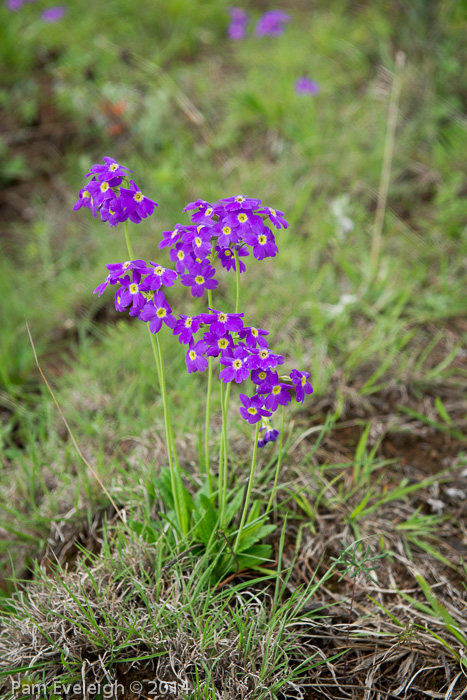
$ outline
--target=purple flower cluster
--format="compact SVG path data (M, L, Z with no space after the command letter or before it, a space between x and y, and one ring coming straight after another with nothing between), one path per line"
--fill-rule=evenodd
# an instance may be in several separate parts
M121 187L122 183L128 180L127 171L131 172L126 167L122 166L110 157L104 157L105 165L99 164L93 165L87 176L92 178L79 193L79 198L73 207L74 211L87 206L92 212L95 218L99 212L102 221L108 221L111 226L115 226L119 223L129 220L135 223L140 223L142 219L151 215L158 204L144 195L143 195L132 179L128 181L128 187Z
M65 6L56 6L45 9L41 14L40 19L45 22L50 23L56 22L61 19L65 14L66 10ZM5 6L11 11L15 12L21 9L24 4L34 2L37 0L5 0Z
M246 34L246 30L248 22L248 17L246 12L239 8L233 7L228 11L230 11L231 21L228 28L228 36L233 40L241 40L245 38Z
M291 20L290 16L286 13L280 10L272 10L263 14L258 21L255 30L256 36L279 36L284 32L285 24ZM231 7L229 11L231 19L228 29L228 37L234 40L243 40L246 36L246 32L249 19L247 13L242 9L235 7Z
M223 383L239 383L250 379L254 387L253 395L240 394L241 403L240 414L250 425L263 421L265 433L257 443L261 446L277 439L278 432L270 426L269 419L278 408L292 402L291 392L295 390L296 399L300 402L313 390L308 380L309 374L294 369L289 375L279 376L277 368L284 363L284 357L270 350L265 329L244 325L243 314L208 308L208 313L175 317L163 291L179 281L190 288L194 297L201 297L205 290L215 289L218 283L215 277L214 258L218 258L225 269L236 269L236 257L248 257L250 248L257 260L275 256L278 250L271 230L265 223L266 218L277 228L288 227L283 212L263 206L260 200L238 195L213 204L200 199L187 205L184 211L190 211L192 224L184 226L178 223L173 230L164 232L158 248L170 247L170 257L176 269L169 269L156 262L137 259L106 265L108 273L104 281L94 290L100 297L109 286L115 286L115 309L120 312L126 312L148 324L151 333L158 333L164 325L170 328L180 343L186 347L187 372L203 371L209 366L208 357L217 357L221 368L218 376ZM142 195L130 179L128 189L121 186L128 170L111 158L105 157L105 165L94 165L88 174L92 179L82 191L74 209L86 206L113 225L129 218L137 223L152 213L156 204ZM245 264L239 259L239 273L245 270Z
M265 217L277 228L288 227L283 212L263 206L260 200L239 195L221 200L215 204L199 199L187 205L183 211L191 211L192 224L184 226L178 223L172 231L165 231L159 245L160 249L170 246L170 258L175 265L182 284L190 287L193 296L201 297L206 289L213 290L219 285L215 277L214 260L218 258L223 268L229 270L236 270L235 250L240 258L249 256L248 246L257 260L275 256L278 251L273 232L265 223ZM239 259L240 274L245 271L245 263Z
M241 393L240 415L251 424L267 419L281 406L286 406L291 400L291 390L295 388L296 400L302 403L305 395L312 392L308 373L294 370L287 377L279 377L277 368L285 362L283 356L272 352L265 337L269 333L264 329L243 325L244 313L230 313L209 307L208 312L192 316L181 315L176 319L161 287L172 287L177 279L186 276L153 262L135 260L106 266L109 271L105 281L94 290L100 296L109 285L117 285L115 297L115 307L119 312L127 311L149 325L150 333L158 333L164 324L170 328L181 344L187 345L186 362L188 372L204 371L208 366L208 357L218 357L222 368L218 377L225 383L234 382L238 384L250 378L255 387L255 394L251 397ZM269 429L259 442L260 447L277 438L277 431ZM201 338L195 337L201 330Z

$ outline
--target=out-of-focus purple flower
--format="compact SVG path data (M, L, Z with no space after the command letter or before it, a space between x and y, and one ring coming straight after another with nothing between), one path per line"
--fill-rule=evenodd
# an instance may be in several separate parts
M315 95L320 92L320 85L314 81L305 76L302 76L296 80L295 85L295 92L298 94L306 94Z
M42 21L49 23L53 23L62 19L66 12L66 6L54 6L56 7L49 8L43 11L40 17Z
M266 431L264 435L258 440L258 447L263 447L269 442L276 442L279 435L279 431L266 426L265 426L260 429L260 434L264 430Z
M285 27L284 25L291 20L290 15L280 10L273 10L267 12L260 17L256 26L255 33L258 36L272 36L276 37L280 35L284 32Z
M233 40L241 40L245 38L246 34L246 30L248 23L248 17L247 13L243 10L237 7L233 7L229 9L231 20L228 29L228 36Z
M5 4L8 10L13 11L17 11L21 8L25 1L26 0L6 0Z

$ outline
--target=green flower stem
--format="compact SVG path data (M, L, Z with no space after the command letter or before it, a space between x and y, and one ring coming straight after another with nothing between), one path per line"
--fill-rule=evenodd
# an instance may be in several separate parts
M210 437L210 415L212 391L213 365L213 357L208 357L208 377L206 401L205 434L205 469L208 480L210 494L213 490L212 483L212 478L210 470L209 435ZM212 308L212 291L208 289L208 307Z
M266 511L265 516L271 509L276 490L281 463L282 458L283 440L284 431L285 415L285 408L283 405L282 410L282 419L280 437L279 452L275 474L274 482L270 497Z
M259 435L260 423L259 421L256 425L252 460L246 497L237 537L233 548L235 552L238 551L238 547L240 543L241 537L247 514L250 500L252 487L254 479L256 462L257 447Z
M239 254L237 249L235 247L234 251L236 268L236 308L235 313L239 313L240 305L240 273Z
M220 526L222 529L226 502L227 486L227 405L224 386L224 382L220 381L221 395L222 425L221 445L219 467L219 518Z
M151 333L147 324L155 361L163 403L165 431L166 437L169 466L171 477L171 482L178 522L184 535L188 531L189 523L183 493L183 483L181 479L180 468L172 430L168 406L163 357L159 337ZM128 222L125 220L125 236L128 253L131 261L135 259L131 243L129 232ZM174 469L174 459L176 467Z
M132 249L129 233L129 229L128 222L127 220L124 222L125 226L125 236L127 248L129 254L130 260L135 260L134 255Z

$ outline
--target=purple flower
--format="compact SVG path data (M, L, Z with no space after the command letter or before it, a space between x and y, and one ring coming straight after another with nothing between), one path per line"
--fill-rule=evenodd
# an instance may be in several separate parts
M275 378L267 380L257 388L257 393L262 394L268 394L264 402L265 407L273 412L277 410L278 405L287 406L291 401L290 390L290 386L280 383L276 374Z
M263 229L259 232L250 233L245 236L245 242L249 245L253 247L253 251L254 257L258 260L262 260L267 257L274 257L278 251L277 245L275 243L275 238L271 230L267 227L263 225Z
M165 287L173 286L178 276L177 272L163 267L155 263L151 262L149 264L155 268L150 268L146 271L152 273L146 278L145 282L150 290L158 290L162 286L167 286Z
M308 372L301 372L295 369L290 372L290 377L294 385L296 392L296 398L297 402L303 402L304 400L305 394L309 394L313 393L313 387L307 380L310 375Z
M225 225L233 229L241 236L258 231L259 233L264 227L264 223L261 217L252 213L250 210L240 210L228 215L225 219ZM233 242L236 242L231 240L226 242L226 246ZM220 236L218 241L221 246L223 244Z
M269 442L276 442L279 435L279 431L266 426L265 426L260 429L260 434L264 430L266 431L264 435L258 441L258 447L263 447Z
M240 399L243 405L240 408L240 415L251 424L259 422L262 417L267 417L271 416L271 412L263 408L263 399L257 394L252 397L251 398L244 394L240 394Z
M112 283L110 274L106 277L105 281L96 287L93 292L94 294L97 293L99 297L103 294L107 287L110 282L110 284L114 284L117 282L113 282Z
M155 207L159 205L142 194L137 187L134 181L130 180L130 188L120 188L120 195L123 207L128 218L135 223L140 223L141 219L150 216L153 212Z
M188 267L189 273L181 276L181 280L183 285L191 287L191 294L195 297L201 297L206 289L215 289L218 285L217 280L212 279L215 274L215 269L208 263L194 262Z
M225 383L231 382L234 378L237 384L248 378L249 374L249 370L245 365L245 361L248 357L248 352L245 347L238 345L234 350L232 355L221 356L220 363L227 366L220 372L219 377Z
M245 340L247 346L255 349L257 345L262 348L268 348L268 343L266 339L261 337L270 333L264 329L260 329L253 327L245 327L239 331L239 338Z
M254 369L251 373L250 377L252 382L258 385L263 383L270 378L274 378L277 373L270 370Z
M222 204L223 208L228 212L236 211L240 209L247 210L254 210L259 208L261 204L261 200L257 199L248 198L243 195L238 195L234 197L224 198L219 200Z
M306 94L315 95L320 92L320 88L319 84L305 76L302 76L296 80L295 85L295 92L298 94Z
M154 300L145 304L139 315L139 319L145 322L150 322L149 329L151 333L158 333L164 322L169 328L174 328L176 320L171 313L171 308L166 300L162 291L158 291L154 296Z
M175 335L179 335L179 342L183 344L187 344L191 343L194 334L198 331L201 322L197 316L191 317L184 315L180 315L180 319L175 322L173 334Z
M132 261L126 261L122 263L114 264L107 264L106 266L110 273L110 277L112 284L117 280L124 275L128 273L133 269L137 269L141 274L145 274L147 272L146 265L145 261L141 260L136 260Z
M245 313L227 313L207 308L214 313L208 314L201 314L200 318L202 322L211 325L210 331L219 336L225 335L228 331L237 332L243 328L243 323L242 318Z
M43 11L40 17L44 22L51 23L55 22L62 19L65 14L66 10L66 6L57 6L55 7L49 8Z
M212 234L218 236L218 243L220 247L224 248L232 246L240 241L240 237L235 227L233 226L225 220L223 220L214 225L212 229Z
M95 176L99 182L109 181L112 187L120 185L122 179L128 175L125 171L132 172L127 168L118 164L115 160L109 157L104 157L105 165L99 164L93 165L86 177Z
M143 292L146 292L145 285L141 283L141 273L134 269L133 272L133 278L131 284L129 276L126 277L121 280L122 288L118 293L120 298L119 305L125 307L131 306L130 315L137 315L146 303L147 299Z
M270 220L276 228L288 228L288 223L284 217L284 212L270 208L264 208L260 209L258 213L268 216Z
M212 217L215 213L214 207L208 202L204 200L199 199L194 202L187 205L183 210L183 212L196 208L200 210L191 215L191 219L193 223L197 224L201 224L212 223Z
M183 242L179 241L176 245L174 249L170 250L170 260L176 263L176 269L179 274L182 274L187 268L188 270L188 265L192 264L194 257L191 251L187 249L187 245Z
M197 371L204 371L208 366L208 360L203 356L207 348L207 344L202 340L197 342L194 346L189 349L186 356L186 360L187 368L189 373Z
M203 339L208 345L207 356L217 357L221 352L223 357L230 356L234 347L234 342L232 336L227 332L224 336L220 336L212 332L204 332Z
M93 209L92 195L90 190L87 186L80 190L77 202L73 205L73 210L78 210L83 206L87 208Z
M236 264L234 251L230 247L224 248L219 247L221 246L216 246L215 249L218 254L219 259L224 269L228 270L232 269L236 272ZM249 256L249 252L244 248L239 248L238 253L239 257L245 257ZM244 272L246 268L245 264L241 261L239 261L240 273Z
M180 224L176 224L173 231L164 231L162 240L158 243L158 248L161 249L167 246L171 246L179 240L182 227Z
M246 12L239 8L233 7L228 11L230 11L231 21L228 28L228 35L230 39L237 40L241 40L245 38L246 33L246 29L248 22L248 17Z
M283 25L291 20L290 16L286 13L280 10L272 10L263 14L256 25L255 34L258 36L272 36L276 37L282 34L285 28Z
M279 365L283 364L284 360L283 356L276 354L265 348L252 350L250 356L247 361L247 366L251 369L255 369L266 370L274 368Z

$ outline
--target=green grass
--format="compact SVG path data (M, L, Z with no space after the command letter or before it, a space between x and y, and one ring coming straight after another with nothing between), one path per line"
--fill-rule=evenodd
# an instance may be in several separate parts
M346 670L365 669L362 648L374 650L375 639L388 656L410 643L420 656L418 682L433 691L422 670L442 656L455 678L464 659L458 648L465 642L458 611L465 607L465 554L460 496L466 460L466 222L465 13L462 3L446 2L433 10L425 3L313 3L288 0L284 7L293 17L282 37L230 42L226 36L229 4L189 0L95 3L85 10L73 0L62 23L46 26L36 19L42 5L28 4L17 14L0 7L0 113L6 125L0 141L0 190L6 213L2 221L0 275L0 603L6 631L0 641L10 653L2 675L30 663L19 633L37 634L35 678L79 679L83 662L94 664L100 654L113 678L131 680L130 660L139 659L154 681L171 655L182 663L192 698L213 698L226 681L250 698L281 697L297 682L318 689L324 670L314 674L315 664L328 663L329 682L351 683ZM315 394L302 405L288 408L278 491L274 497L273 567L266 581L248 577L211 583L216 553L178 550L168 534L167 509L156 478L167 462L162 403L150 346L143 326L114 312L111 291L98 298L91 291L105 278L105 264L127 258L123 232L71 209L91 164L111 155L133 170L137 183L160 204L148 222L130 229L136 256L169 264L168 252L156 250L162 232L190 219L181 209L199 197L212 201L242 192L286 213L290 228L277 232L278 257L259 263L251 258L242 279L241 304L246 323L269 329L272 348L285 355L286 366L310 370ZM205 376L186 374L184 354L175 338L161 333L168 393L185 484L195 493L203 463ZM238 420L238 388L233 388L229 418L229 489L237 493L248 478L253 431ZM78 453L38 373L26 329L27 321L45 373L84 456L110 492L124 523ZM394 84L396 51L405 52L392 159L383 172L389 105ZM267 506L279 449L269 446L259 456L252 499ZM340 577L348 551L362 557L367 547L373 558L385 553L369 586L361 575ZM390 176L378 265L374 270L371 254L382 173ZM180 288L171 290L170 303L177 312L196 313L202 306ZM211 451L217 456L221 429L220 397L214 382ZM214 307L228 306L235 295L235 280L225 274L214 296ZM321 84L319 96L296 96L293 82L304 73ZM397 677L389 686L375 669L374 682L384 692L409 692L408 678ZM68 627L79 638L66 660L59 653ZM320 613L302 613L311 600L327 610ZM255 20L269 6L248 8ZM221 535L216 544L224 555L228 547ZM225 661L235 653L236 670Z

